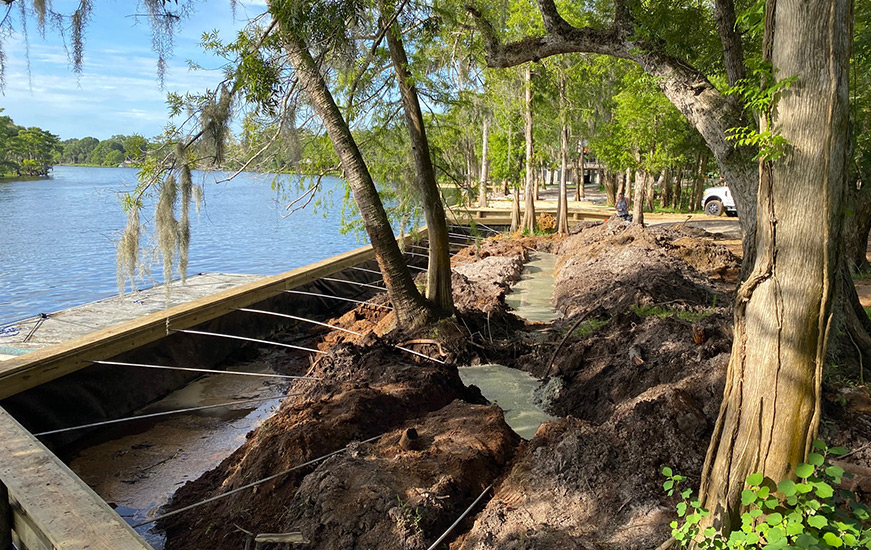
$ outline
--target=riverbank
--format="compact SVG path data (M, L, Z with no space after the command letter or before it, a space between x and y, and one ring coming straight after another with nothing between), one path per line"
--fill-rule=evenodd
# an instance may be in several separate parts
M427 549L479 495L483 499L447 539L453 549L556 547L586 549L653 548L668 538L676 501L663 493L660 471L666 465L696 481L719 406L731 342L730 320L739 260L718 236L687 226L643 228L614 221L577 227L569 238L491 238L455 254L453 283L458 316L419 333L390 332L391 314L379 307L385 295L327 322L342 329L307 335L326 355L310 363L285 355L274 365L322 379L292 383L277 414L248 434L245 444L217 467L179 489L164 512L180 511L157 524L167 535L166 549L239 549L257 533L297 533L313 548ZM546 382L540 395L553 417L525 441L508 427L499 406L487 406L477 387L465 385L459 375L462 366L496 363L531 373ZM871 464L871 400L857 388L827 381L822 438L858 451L850 459L864 468ZM554 302L562 318L529 322L514 315L505 304L505 291L520 278L533 250L556 253ZM395 345L413 349L428 359L399 350Z

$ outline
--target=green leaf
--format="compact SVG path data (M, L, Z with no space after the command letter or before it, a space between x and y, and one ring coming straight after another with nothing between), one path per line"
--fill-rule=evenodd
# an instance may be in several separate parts
M683 517L685 514L687 510L687 504L685 502L681 502L676 505L677 512L679 517Z
M830 532L826 532L822 538L825 543L834 548L839 548L843 546L843 542L841 538L835 534Z
M769 487L766 486L762 486L756 493L757 497L761 499L766 499L769 495L770 491Z
M809 453L807 460L808 464L815 466L821 466L824 461L824 456L818 453Z
M756 493L751 490L747 489L742 492L741 497L741 501L742 505L747 506L756 501Z
M814 471L814 467L809 464L802 463L797 466L795 472L797 477L802 479L806 479L812 475Z
M766 523L771 526L775 526L779 524L783 521L783 517L781 513L776 512L769 515L766 519Z
M840 456L847 454L848 452L846 448L838 446L838 447L831 448L828 452L833 455Z
M707 527L704 531L704 536L707 538L712 539L716 534L716 529L713 527Z
M840 478L844 475L845 472L843 468L836 466L830 466L826 468L825 473L836 481L836 483L840 482Z
M662 470L662 474L667 477L671 477L673 474L673 472L671 468L666 466Z
M763 474L759 473L754 473L749 475L746 480L749 485L753 486L757 486L761 484L764 478Z
M670 479L664 482L663 486L664 490L668 491L674 488L674 481Z
M819 515L810 516L807 520L807 524L814 528L821 529L828 525L828 520L823 516Z
M813 443L813 447L819 450L821 450L825 452L827 450L827 446L826 445L823 441L819 440L815 440Z
M781 481L778 485L778 491L787 497L793 496L796 492L795 482L789 479Z
M831 498L834 494L833 488L828 484L824 482L818 482L814 484L816 489L815 491L817 496L820 498L825 499Z

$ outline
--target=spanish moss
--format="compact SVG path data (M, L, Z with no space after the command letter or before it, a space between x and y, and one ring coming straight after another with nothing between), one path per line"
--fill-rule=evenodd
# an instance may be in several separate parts
M157 234L157 244L163 266L166 299L169 301L172 274L178 247L179 227L178 221L175 217L174 209L177 198L177 183L175 177L170 175L160 187L158 200L155 213L155 230Z
M137 268L139 265L139 253L140 231L139 208L129 208L127 224L123 231L117 247L117 284L119 293L123 294L126 280L129 279L131 284L131 289L135 288L135 280Z

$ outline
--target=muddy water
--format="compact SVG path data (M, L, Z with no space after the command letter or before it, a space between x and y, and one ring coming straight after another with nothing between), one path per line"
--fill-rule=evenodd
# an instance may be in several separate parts
M560 317L560 313L556 312L552 305L553 287L554 279L553 275L555 266L556 256L548 253L534 252L530 254L530 261L525 264L521 278L512 288L505 298L506 304L513 308L517 315L531 321L548 322Z
M541 423L554 418L541 410L536 404L535 393L541 384L539 380L525 372L496 364L483 365L459 368L459 373L464 384L478 386L485 397L490 401L500 406L504 411L506 423L523 438L530 440Z
M217 465L244 443L246 434L275 412L280 402L275 400L168 416L161 419L132 422L104 436L103 441L80 452L70 463L70 467L120 514L128 523L135 524L154 517L176 489ZM283 394L287 389L287 383L281 379L225 375L209 375L196 380L143 410L141 414L173 410ZM137 529L156 550L164 547L163 535L150 524ZM248 363L227 369L251 372L270 372L264 363Z
M541 410L535 395L541 384L539 380L525 372L495 364L459 368L461 378L466 385L477 385L488 400L499 405L505 413L505 420L512 429L525 439L531 439L541 423L554 418ZM506 303L514 309L517 315L531 321L548 322L561 316L552 308L551 301L553 293L553 277L556 255L536 252L530 255L530 261L525 265L521 279L512 288L511 292L506 295Z

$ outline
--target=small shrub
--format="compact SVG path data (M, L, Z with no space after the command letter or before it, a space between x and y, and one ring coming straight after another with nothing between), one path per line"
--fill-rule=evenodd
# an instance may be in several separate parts
M536 218L538 230L543 232L548 233L552 232L556 230L557 223L555 218L549 214L546 213L542 213Z
M710 514L692 494L690 489L680 490L680 484L687 479L666 467L661 471L666 477L664 488L669 496L678 492L682 500L676 506L679 519L671 523L673 537L684 548L693 543L700 549L748 549L767 550L790 549L871 548L870 510L858 501L852 492L835 488L847 474L840 467L831 465L827 459L828 455L846 455L846 449L839 447L829 448L820 440L813 443L816 451L809 454L806 463L799 464L794 471L797 481L787 479L777 483L759 473L752 474L746 479L747 487L742 493L741 500L745 510L742 514L740 527L725 537L710 526L700 533L699 522Z

